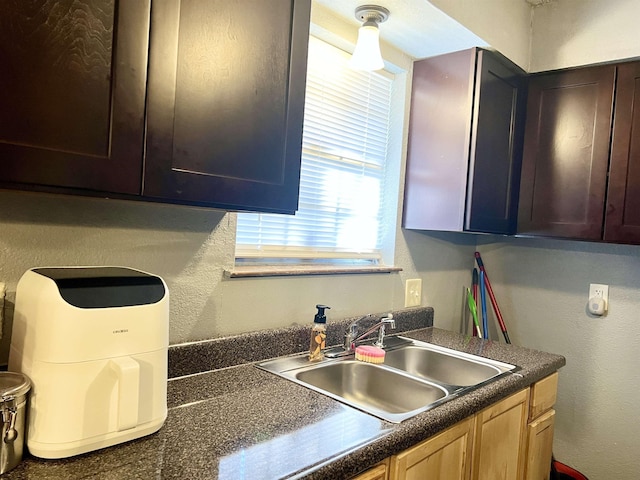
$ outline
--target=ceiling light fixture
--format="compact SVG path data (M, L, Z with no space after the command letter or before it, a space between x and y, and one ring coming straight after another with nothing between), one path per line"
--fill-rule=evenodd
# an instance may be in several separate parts
M386 21L390 13L386 8L374 5L364 5L356 8L355 13L355 17L363 23L359 30L357 43L350 62L351 67L358 70L366 70L370 71L383 69L384 63L381 55L379 41L379 23Z

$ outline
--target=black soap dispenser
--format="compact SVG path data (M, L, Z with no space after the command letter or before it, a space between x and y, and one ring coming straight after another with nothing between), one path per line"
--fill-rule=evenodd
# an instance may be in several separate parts
M324 353L326 337L326 320L325 309L330 309L330 307L323 305L316 305L317 312L314 318L314 324L311 333L311 337L309 353L309 360L312 361L322 360L324 357Z

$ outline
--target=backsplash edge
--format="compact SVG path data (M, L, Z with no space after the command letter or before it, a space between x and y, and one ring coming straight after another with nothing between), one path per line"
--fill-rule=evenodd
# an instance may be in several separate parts
M268 330L243 333L238 335L182 344L170 345L168 351L168 378L175 378L262 360L303 352L309 348L311 324L307 325L298 325ZM396 329L387 331L390 335L433 326L434 311L432 307L413 307L404 309L391 311L396 322ZM356 316L327 322L327 346L338 345L342 342L343 335L348 325L360 316ZM385 316L388 312L372 315L376 318Z

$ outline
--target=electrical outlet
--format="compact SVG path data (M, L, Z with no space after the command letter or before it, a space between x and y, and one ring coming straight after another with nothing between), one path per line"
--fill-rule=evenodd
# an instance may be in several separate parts
M602 284L590 284L589 298L602 298L606 302L608 302L608 292L609 286Z
M419 306L421 305L422 279L407 279L405 286L405 307Z
M590 284L589 295L589 307L588 309L590 313L600 316L604 314L608 308L608 294L609 286L602 284ZM602 302L599 302L598 299L602 299Z

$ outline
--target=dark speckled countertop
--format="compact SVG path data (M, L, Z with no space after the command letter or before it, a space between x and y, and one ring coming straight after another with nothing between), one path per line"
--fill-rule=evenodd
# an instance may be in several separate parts
M168 399L169 415L160 432L127 443L67 459L42 461L27 454L21 464L2 478L39 480L92 478L105 479L210 479L249 480L286 478L333 479L350 478L378 462L427 438L458 421L554 372L565 364L564 357L505 344L477 339L431 327L401 333L408 337L517 365L521 368L517 375L510 375L398 424L388 423L267 372L257 369L253 363L226 366L227 360L215 361L215 370L204 370L198 361L193 368L186 366L187 351L181 348L169 349L170 372L180 370L183 375L169 380ZM413 309L406 315L393 315L411 328L415 316L422 323L432 324L432 309ZM200 357L207 348L225 345L214 342L197 344ZM274 357L265 352L257 353L254 348L252 362ZM294 327L294 336L298 335L306 327ZM233 341L241 343L247 338L239 335ZM300 345L290 342L294 351ZM291 353L278 351L276 356ZM185 369L198 372L185 374Z

